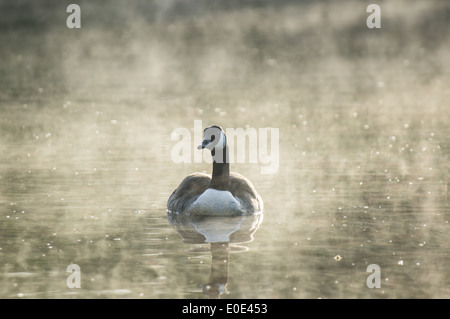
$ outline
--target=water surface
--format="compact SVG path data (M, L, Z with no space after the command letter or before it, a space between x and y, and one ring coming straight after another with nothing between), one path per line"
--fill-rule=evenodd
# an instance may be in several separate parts
M328 2L281 2L277 5L246 3L227 6L199 4L195 6L139 1L129 7L115 1L108 9L82 2L83 28L74 31L65 27L65 8L41 2L34 4L3 4L1 43L0 138L0 292L1 298L322 298L450 298L449 237L450 204L449 195L449 72L448 5L438 1L408 2L409 13L405 13L406 1L383 4L383 29L370 31L365 25L365 7L358 1L346 1L344 8ZM208 163L175 164L171 157L171 133L177 128L193 129L195 120L232 128L279 128L280 166L276 174L261 174L262 163L233 163L231 169L249 177L264 200L264 213L257 221L189 221L175 223L167 217L165 202L187 173L212 170ZM81 267L81 288L67 288L68 266L73 263ZM381 271L381 288L367 288L368 265L377 264ZM193 150L200 141L192 141Z

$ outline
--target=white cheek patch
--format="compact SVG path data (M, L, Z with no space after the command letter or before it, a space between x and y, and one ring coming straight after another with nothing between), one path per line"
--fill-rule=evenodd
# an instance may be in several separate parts
M224 134L221 130L220 134L219 139L216 144L215 147L218 148L224 148L225 146L225 141Z
M226 158L224 157L226 148L226 137L225 137L223 132L221 132L219 139L216 144L215 143L214 150L213 161L217 163L223 163L228 162L228 158Z
M215 147L215 145L214 141L212 142L205 146L207 147L204 148L211 150Z

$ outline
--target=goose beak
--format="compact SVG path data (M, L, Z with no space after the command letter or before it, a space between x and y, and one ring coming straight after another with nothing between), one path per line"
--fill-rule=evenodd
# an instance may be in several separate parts
M210 142L211 144L211 140L204 139L202 142L203 143L196 148L199 150L206 148L206 147Z

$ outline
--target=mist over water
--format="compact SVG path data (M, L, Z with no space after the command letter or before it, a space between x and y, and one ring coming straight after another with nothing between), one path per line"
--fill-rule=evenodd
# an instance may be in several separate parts
M381 1L381 30L366 27L366 1L174 1L103 2L77 1L81 9L81 29L69 29L66 25L68 1L0 1L0 298L206 298L211 295L204 283L216 283L222 298L450 298L449 106L450 102L450 5L444 1ZM201 120L204 126L216 124L226 128L279 128L279 166L276 174L261 174L264 163L233 163L230 168L250 179L264 200L264 219L220 223L193 220L171 223L166 214L166 200L187 174L212 171L209 163L174 163L171 157L173 129L185 128L194 133L194 120ZM67 288L67 270L71 262L81 267L81 288ZM381 288L367 288L368 265L380 265ZM230 238L226 245L218 244L210 238ZM227 261L228 269L216 261L219 257Z

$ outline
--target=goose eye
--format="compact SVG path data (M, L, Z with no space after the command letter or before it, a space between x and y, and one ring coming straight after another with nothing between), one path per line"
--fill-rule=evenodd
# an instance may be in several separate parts
M211 141L214 141L215 139L215 135L212 135L211 137Z

